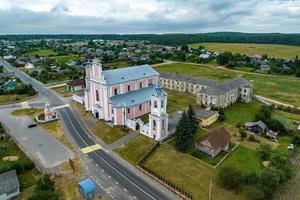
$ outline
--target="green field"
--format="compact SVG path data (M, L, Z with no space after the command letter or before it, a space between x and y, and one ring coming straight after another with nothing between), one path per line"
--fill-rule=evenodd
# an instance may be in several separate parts
M30 52L26 53L26 55L31 55L46 56L53 56L58 54L53 50L51 49L40 49L42 50L37 50Z
M255 115L256 113L260 108L262 104L255 100L252 100L249 104L238 102L232 105L224 110L225 118L226 122L230 123L231 124L236 125L240 122L244 123L247 122L255 120Z
M196 76L212 79L222 80L236 77L241 76L249 80L254 80L254 93L262 96L300 107L300 79L295 77L283 76L270 76L250 73L238 71L231 71L219 68L196 64L170 64L168 65L163 65L156 67L157 71L162 72L177 72L178 74Z
M103 65L113 69L118 68L122 68L130 66L130 64L126 61L115 61L117 62L106 63Z
M281 122L283 123L286 128L290 128L295 129L299 124L300 126L300 115L295 114L282 111L276 110L277 111L273 112L273 117L277 119Z
M117 149L114 151L118 154L123 158L128 161L132 164L135 165L139 160L147 151L152 146L156 143L155 141L147 137L142 135L143 134L138 134L137 136L128 142Z
M232 191L226 190L219 186L216 180L216 171L200 162L185 154L180 153L175 150L172 146L167 144L164 144L159 147L151 157L146 161L145 166L152 169L157 173L171 181L173 183L182 188L186 191L192 194L193 198L199 200L208 199L209 193L209 187L211 179L213 180L212 193L212 199L219 199L228 200L237 199L242 200L246 198L241 194L237 194Z
M296 54L300 56L300 47L298 46L279 45L269 44L260 44L240 43L196 43L194 44L188 45L193 48L198 48L200 44L210 51L222 51L220 52L230 51L234 53L239 53L248 55L259 54L261 55L266 54L270 57L281 58L295 58Z
M168 113L174 113L176 112L185 110L189 105L190 103L194 108L198 108L199 106L196 102L196 96L188 93L182 93L168 90L167 92L168 94L168 102L167 107Z

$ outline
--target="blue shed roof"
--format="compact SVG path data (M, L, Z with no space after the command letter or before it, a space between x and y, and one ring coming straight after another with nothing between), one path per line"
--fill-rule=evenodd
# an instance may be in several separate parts
M91 179L87 179L79 183L79 185L83 190L85 193L89 193L94 191L96 189L96 185Z
M150 100L151 97L154 91L155 86L153 85L149 85L148 87L133 91L127 93L114 96L110 98L110 99L112 103L113 107L117 108L121 108L132 107L132 106L140 104Z
M105 77L106 77L106 81L108 85L112 85L125 82L137 80L153 76L157 76L160 74L154 70L151 66L147 65L138 65L140 66L135 66L117 69L110 70L106 70L102 72Z

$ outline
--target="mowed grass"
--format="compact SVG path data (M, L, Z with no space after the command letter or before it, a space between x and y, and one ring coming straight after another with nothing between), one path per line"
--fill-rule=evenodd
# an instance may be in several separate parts
M281 45L269 44L263 44L243 43L197 43L189 45L190 47L197 48L201 45L203 46L210 51L219 51L223 52L228 51L235 53L239 53L248 55L259 54L261 55L266 54L270 57L281 58L295 58L296 55L300 55L300 47L298 46Z
M33 55L44 56L53 56L58 54L53 50L51 49L40 49L42 50L37 50L26 53L25 55L29 55L29 56Z
M159 147L151 157L146 161L145 166L152 169L157 173L166 178L173 183L188 192L192 194L193 198L199 200L208 199L209 193L209 185L212 178L213 183L211 195L212 195L212 199L216 199L229 200L237 199L242 200L247 198L241 194L236 194L232 191L227 190L218 185L216 178L216 171L200 162L187 155L176 151L172 146L167 144L164 144Z
M71 92L67 90L67 86L62 86L58 87L50 88L60 95L64 97L67 97L72 96L72 92Z
M18 109L13 111L11 114L11 115L18 116L28 116L32 118L33 118L38 115L42 113L43 111L43 109L41 108L21 108L23 109Z
M0 105L3 104L9 104L17 102L24 101L30 98L31 98L31 96L26 94L22 95L16 94L8 94L6 95L0 95Z
M132 164L135 165L139 160L151 147L151 146L155 145L156 142L153 140L143 135L139 134L138 135L134 137L134 138L117 149L114 151L118 154L123 158L128 161Z
M125 128L116 126L112 127L111 127L103 122L105 121L100 121L96 123L96 125L92 128L92 132L97 136L104 142L107 144L110 144L125 136L129 133L129 130Z
M117 62L105 63L104 66L108 66L107 67L115 69L116 68L122 68L130 66L130 64L126 61L115 61Z
M295 114L282 111L278 110L277 110L271 114L276 119L280 121L280 122L284 124L284 126L288 129L296 129L299 124L300 126L300 116L299 114Z
M254 93L262 96L293 105L299 107L300 107L300 78L285 76L270 76L259 74L251 74L246 72L236 71L231 71L215 67L205 66L207 65L188 64L184 64L175 64L163 65L156 67L157 71L162 72L170 72L177 73L183 75L188 75L202 77L210 79L222 80L236 77L241 76L246 79L254 81Z
M186 109L189 105L190 103L194 108L198 108L199 106L196 102L196 96L192 94L187 93L168 90L167 92L168 94L168 100L167 109L168 113L174 113L178 111L182 111Z
M262 104L255 100L253 100L249 103L244 103L238 102L225 109L224 111L226 122L227 122L233 125L236 125L241 122L242 123L243 123L255 120L255 115L259 109L260 109Z
M262 161L257 151L252 149L247 148L241 145L221 164L221 168L223 166L234 166L243 171L243 172L260 171L263 169Z

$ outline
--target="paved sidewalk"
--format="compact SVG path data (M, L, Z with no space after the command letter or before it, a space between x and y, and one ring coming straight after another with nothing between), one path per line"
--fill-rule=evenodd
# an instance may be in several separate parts
M108 149L111 150L113 150L119 147L127 142L133 138L140 133L137 132L139 131L132 131L132 132L116 141L113 143L108 145Z

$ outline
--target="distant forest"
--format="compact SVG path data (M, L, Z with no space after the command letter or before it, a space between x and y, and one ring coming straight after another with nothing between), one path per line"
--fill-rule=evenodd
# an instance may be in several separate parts
M101 34L97 35L81 34L68 34L46 35L0 35L0 39L18 40L37 39L55 38L66 39L92 39L115 40L146 40L151 43L165 45L181 45L193 43L206 42L238 43L253 43L276 44L295 45L300 46L300 34L291 34L269 33L250 33L228 32L217 32L215 33L210 33L188 34L126 34L122 35L112 34Z

